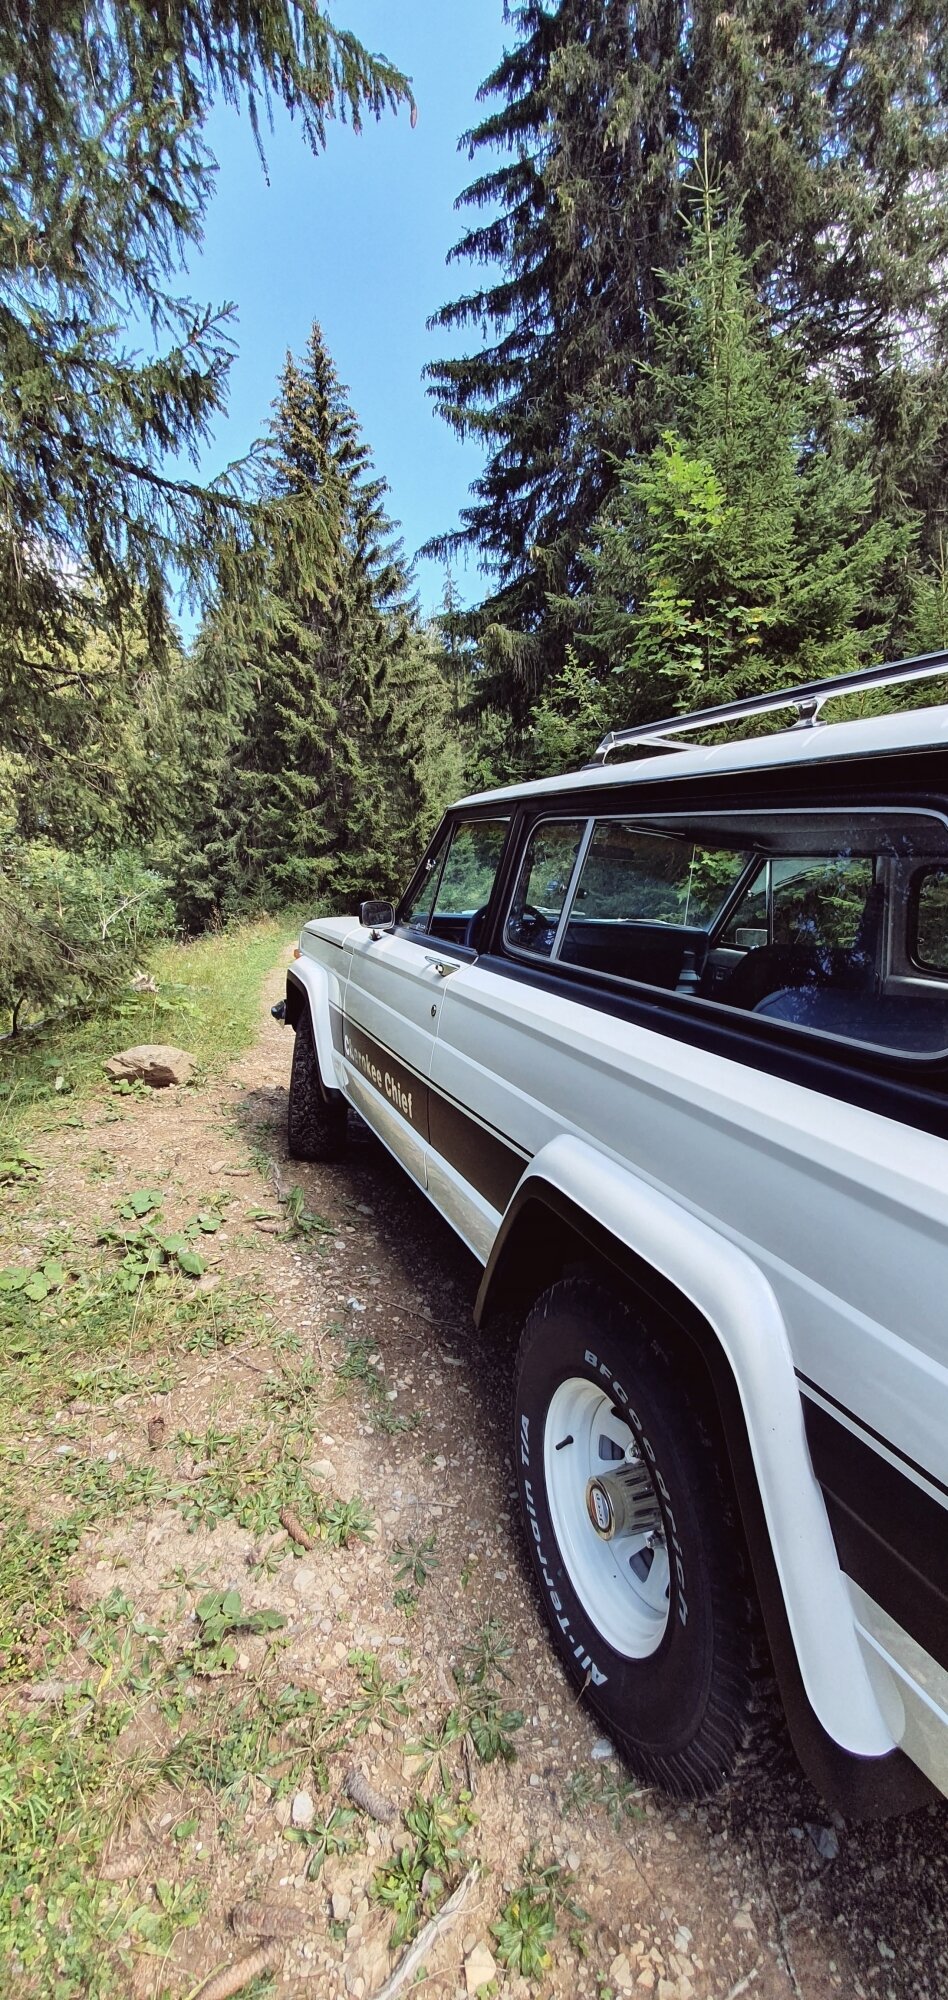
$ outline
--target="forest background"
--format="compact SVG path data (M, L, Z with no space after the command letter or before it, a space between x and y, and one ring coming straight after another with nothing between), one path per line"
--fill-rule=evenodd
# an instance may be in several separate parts
M124 983L155 935L203 930L249 910L337 909L402 886L446 802L463 791L576 763L608 728L948 643L946 468L948 441L948 25L931 0L687 6L680 0L525 0L507 11L506 50L481 90L457 261L466 285L432 323L465 351L428 369L434 404L459 436L480 439L485 459L459 527L432 546L446 565L443 611L423 619L380 475L319 327L285 364L261 449L213 484L180 474L224 404L232 343L227 314L198 310L180 289L187 247L199 239L214 172L204 127L215 98L244 106L263 132L270 102L282 101L320 151L336 118L415 117L409 81L306 0L165 0L151 7L0 3L0 1010L12 1026L62 1005L92 1003ZM450 567L463 550L482 566L483 600L462 609ZM184 647L171 612L182 588L202 611L195 639ZM147 321L154 339L146 357L132 351L129 328Z

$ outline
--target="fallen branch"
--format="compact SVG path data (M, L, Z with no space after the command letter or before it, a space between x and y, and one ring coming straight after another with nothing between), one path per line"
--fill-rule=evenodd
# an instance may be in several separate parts
M476 1862L440 1910L424 1927L383 1986L372 1996L372 2000L394 2000L409 1982L432 1948L453 1924L478 1879L481 1870ZM214 1995L213 2000L225 2000L225 1996ZM211 2000L209 1996L201 1996L201 2000Z

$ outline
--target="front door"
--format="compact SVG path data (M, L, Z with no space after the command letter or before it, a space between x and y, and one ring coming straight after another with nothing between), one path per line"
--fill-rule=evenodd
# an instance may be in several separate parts
M421 1186L426 1184L426 1152L429 1133L429 1076L442 996L451 975L477 956L473 938L479 917L490 896L507 830L507 821L480 817L449 822L420 890L400 913L396 931L379 935L360 928L352 942L344 1015L336 1027L347 1072L349 1095L369 1124Z

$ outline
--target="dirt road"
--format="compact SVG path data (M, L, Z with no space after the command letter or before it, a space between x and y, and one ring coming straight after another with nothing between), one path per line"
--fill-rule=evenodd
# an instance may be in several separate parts
M471 1818L454 1876L476 1858L481 1869L458 1923L427 1952L420 1985L427 1996L466 1994L480 1969L502 1994L656 1995L658 2000L821 2000L834 1993L871 2000L943 2000L948 1993L948 1943L944 1925L948 1808L933 1808L901 1822L858 1827L834 1820L786 1756L758 1781L705 1806L680 1807L636 1788L566 1684L550 1649L527 1571L514 1502L507 1429L508 1348L474 1332L471 1314L478 1267L365 1128L354 1126L348 1162L335 1168L291 1166L282 1149L291 1038L262 1011L260 1040L224 1083L137 1104L107 1138L125 1177L171 1175L182 1205L213 1181L232 1190L222 1255L245 1286L265 1296L269 1318L259 1344L187 1359L162 1407L169 1437L216 1424L251 1441L273 1422L287 1353L309 1399L308 1471L344 1503L360 1495L376 1528L342 1547L264 1549L230 1518L186 1524L172 1506L153 1507L88 1542L84 1590L101 1600L118 1585L146 1617L167 1602L172 1581L224 1589L239 1581L246 1607L273 1607L289 1621L280 1635L279 1673L329 1705L351 1699L353 1670L385 1681L371 1722L315 1769L309 1803L322 1827L351 1761L397 1808L441 1794ZM287 1818L309 1810L255 1780L238 1820L201 1818L201 1860L208 1897L205 1921L180 1940L155 1986L147 1963L136 1972L135 1991L179 1993L235 1950L225 1913L246 1900L304 1910L302 1940L287 1946L276 1990L371 2000L400 1954L389 1949L403 1829L360 1819L312 1879L300 1873L311 1850L288 1844ZM175 1871L180 1797L117 1835L108 1864L114 1880ZM270 1640L248 1638L230 1678L264 1676ZM517 1758L480 1761L477 1732L508 1740ZM289 1241L272 1212L274 1190L298 1223ZM517 1958L517 1937L536 1918L535 1956ZM426 1880L427 1909L438 1906L437 1869ZM501 1946L514 1935L514 1967L504 1966ZM267 1004L282 990L282 970L269 982Z

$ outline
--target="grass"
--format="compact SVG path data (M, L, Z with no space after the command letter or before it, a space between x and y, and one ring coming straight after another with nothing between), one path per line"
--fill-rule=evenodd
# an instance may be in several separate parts
M153 949L147 963L157 982L157 993L137 994L129 988L111 1009L83 1018L72 1017L0 1042L0 1152L4 1158L15 1158L14 1146L54 1111L57 1118L74 1118L92 1089L101 1084L103 1059L118 1048L145 1042L163 1042L186 1048L203 1070L217 1072L252 1042L257 1028L261 983L293 929L292 918L263 918L239 923L186 944L170 942Z

